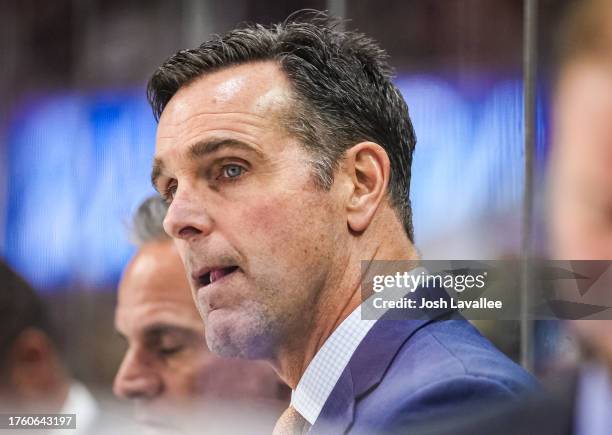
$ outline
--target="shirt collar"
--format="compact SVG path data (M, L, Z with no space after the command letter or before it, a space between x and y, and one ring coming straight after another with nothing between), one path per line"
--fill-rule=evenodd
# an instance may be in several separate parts
M321 347L307 367L291 397L291 405L313 426L333 389L355 351L358 346L377 320L361 320L361 304L339 325Z

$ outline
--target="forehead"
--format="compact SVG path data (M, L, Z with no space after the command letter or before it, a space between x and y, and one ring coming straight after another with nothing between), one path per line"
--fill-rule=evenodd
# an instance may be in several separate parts
M558 93L557 115L561 117L562 121L569 122L573 120L586 123L601 122L604 126L609 126L610 113L612 113L612 64L589 59L577 61L565 68L560 77ZM563 123L559 122L558 127L564 127Z
M170 100L161 115L158 130L158 142L168 138L174 138L197 123L209 123L213 129L216 125L221 128L227 127L223 122L225 117L232 117L229 121L230 125L244 124L245 128L269 128L270 124L276 124L274 117L287 108L291 98L290 86L286 76L275 62L267 61L265 62L254 62L228 67L212 73L206 74L181 88L177 92Z
M119 286L119 293L116 314L117 327L122 330L143 328L146 324L157 322L164 322L186 327L191 326L200 328L201 322L191 296L189 284L185 274L184 267L173 243L168 241L145 244L141 247L126 269Z
M581 60L567 66L560 76L557 99L555 106L554 152L563 155L562 167L572 168L583 171L583 175L589 177L600 176L600 187L612 185L612 176L610 176L609 166L612 162L612 84L612 69L611 64L592 60ZM558 178L557 182L564 181Z

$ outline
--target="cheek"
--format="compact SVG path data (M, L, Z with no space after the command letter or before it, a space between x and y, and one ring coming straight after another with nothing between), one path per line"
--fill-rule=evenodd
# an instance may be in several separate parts
M211 357L207 352L198 352L187 353L168 364L165 379L168 392L178 399L186 399L200 395L202 391L201 387L202 381L206 373L207 360Z
M284 195L277 198L270 198L245 209L241 216L242 228L241 232L246 235L252 235L253 242L260 246L266 246L269 255L277 256L286 255L290 252L300 257L310 254L310 250L317 250L320 245L330 234L331 227L338 218L331 206L325 206L325 198L323 194L297 194L291 195Z
M293 211L289 204L282 205L279 201L269 200L248 208L244 211L242 221L244 222L246 231L254 231L248 234L258 235L272 235L283 229L286 224L291 222Z
M248 285L239 292L243 295L249 293L253 299L261 302L271 310L293 312L293 306L304 305L304 299L313 298L316 293L312 290L321 288L332 271L340 262L336 261L342 253L338 251L338 246L342 246L342 235L346 230L346 224L342 227L341 209L332 193L315 191L308 187L300 189L270 191L263 195L253 196L235 208L236 213L225 221L224 232L228 240L245 259L247 270ZM279 298L279 292L288 296Z
M191 394L202 398L226 398L234 392L237 392L233 398L240 398L240 386L243 382L241 378L240 373L236 368L243 360L226 359L215 356L211 354L208 358L202 359L190 382Z
M325 240L316 224L309 221L305 215L284 214L280 219L275 219L266 232L261 232L252 248L264 247L266 249L251 256L253 260L252 264L260 271L267 271L266 274L272 279L271 284L275 281L282 287L294 287L294 291L300 292L297 283L306 283L320 273L324 273L320 266L322 259L328 257L324 244Z

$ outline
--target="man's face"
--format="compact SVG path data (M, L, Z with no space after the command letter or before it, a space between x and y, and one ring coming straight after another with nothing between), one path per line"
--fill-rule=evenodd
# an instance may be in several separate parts
M188 284L180 258L171 241L144 244L126 270L119 287L119 297L116 313L116 327L120 334L126 338L128 348L114 382L114 391L120 397L132 399L135 403L137 418L153 432L189 427L194 422L189 420L223 401L238 400L270 403L279 398L279 380L271 368L264 363L239 360L228 361L218 358L206 348L201 320L191 298Z
M612 66L600 60L585 60L572 63L564 69L560 79L556 107L553 152L551 170L552 206L550 215L553 256L560 259L573 260L612 260ZM572 322L572 326L581 338L586 342L612 367L612 320L583 320ZM597 303L610 305L610 299Z
M212 350L223 355L273 359L278 345L302 338L312 322L321 293L334 287L346 257L339 247L346 246L347 226L337 181L328 192L321 190L314 184L310 156L296 139L286 132L282 119L291 108L289 84L280 69L271 61L231 67L209 74L180 89L166 107L159 122L153 179L157 189L172 202L163 226L174 239L187 270L193 294L205 324L207 342Z
M612 71L612 67L600 61L590 61L584 60L568 65L561 75L555 109L554 143L552 153L551 179L552 193L551 233L554 255L561 259L612 259Z

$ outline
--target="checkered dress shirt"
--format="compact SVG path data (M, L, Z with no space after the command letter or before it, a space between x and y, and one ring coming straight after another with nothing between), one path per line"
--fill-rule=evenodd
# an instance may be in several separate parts
M356 349L368 332L376 322L376 320L361 320L361 306L359 306L342 322L325 342L307 367L296 388L292 393L291 404L311 425L315 423L325 403Z

